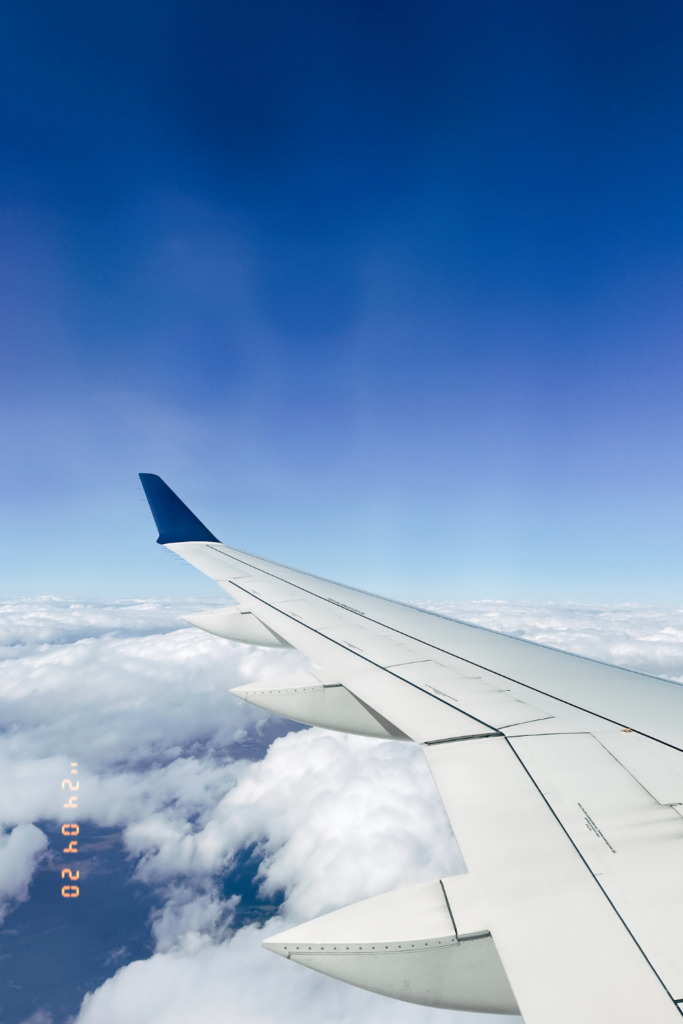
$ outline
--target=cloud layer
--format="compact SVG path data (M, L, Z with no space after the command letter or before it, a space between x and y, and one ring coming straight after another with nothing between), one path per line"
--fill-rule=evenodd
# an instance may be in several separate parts
M0 921L3 919L13 901L25 901L28 897L28 887L36 866L48 844L47 836L33 824L24 823L16 826L9 834L0 837Z
M151 926L156 952L149 958L125 964L84 999L78 1024L173 1024L190 1019L223 1023L226 1015L260 1024L373 1022L389 1013L401 1024L431 1024L454 1019L452 1014L385 1000L314 974L261 951L264 935L383 891L462 870L462 861L420 750L413 746L294 727L230 696L229 687L251 679L289 674L306 664L296 652L252 649L180 625L179 615L192 607L171 602L72 604L51 598L7 604L0 622L6 641L0 708L0 765L7 781L0 792L0 905L6 910L24 898L40 857L55 857L39 824L66 821L60 784L73 760L79 763L79 819L83 832L95 827L119 833L138 882L156 894ZM683 611L640 607L599 608L482 602L468 605L442 605L434 610L643 670L683 679ZM245 917L244 897L234 883L237 866L251 874L264 917L275 914L262 928Z

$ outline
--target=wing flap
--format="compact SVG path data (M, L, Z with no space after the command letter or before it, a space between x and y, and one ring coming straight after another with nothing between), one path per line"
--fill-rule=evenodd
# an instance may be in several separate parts
M476 877L486 909L489 927L526 1024L603 1024L607 1021L636 1024L649 1020L681 1022L675 1003L527 773L526 769L504 737L428 746L426 755L470 872Z
M510 742L544 793L547 800L601 886L675 999L683 1001L683 919L679 911L683 903L683 819L673 808L659 803L605 747L602 740L587 734L517 737Z
M683 753L631 732L620 731L600 732L599 740L629 773L634 776L658 803L677 807L680 814L683 807Z

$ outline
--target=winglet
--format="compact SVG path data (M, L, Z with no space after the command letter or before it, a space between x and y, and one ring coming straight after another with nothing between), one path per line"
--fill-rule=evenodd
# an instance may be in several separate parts
M178 497L158 475L140 472L139 476L159 532L157 543L161 544L178 543L192 541L211 541L220 543L216 537L208 530L194 514Z

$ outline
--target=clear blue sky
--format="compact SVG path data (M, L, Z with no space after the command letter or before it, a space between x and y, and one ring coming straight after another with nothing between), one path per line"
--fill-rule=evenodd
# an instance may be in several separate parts
M7 594L65 593L84 596L213 595L214 587L161 552L136 476L139 470L161 474L224 541L316 572L404 598L522 598L674 602L683 600L682 370L683 280L683 6L674 2L545 2L482 0L233 2L34 0L5 6L0 13L1 194L2 456L1 589Z

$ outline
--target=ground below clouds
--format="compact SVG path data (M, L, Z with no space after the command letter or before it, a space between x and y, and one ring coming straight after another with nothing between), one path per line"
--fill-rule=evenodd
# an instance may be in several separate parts
M384 1019L388 1011L397 1024L427 1024L486 1019L387 1001L317 975L262 951L263 935L383 891L462 870L461 858L420 751L408 745L300 728L234 699L228 689L248 680L290 674L306 664L297 652L265 650L233 644L188 627L181 618L208 603L148 601L85 603L49 597L0 605L0 764L5 782L0 792L0 960L0 1019L6 1024L168 1024L195 1019L210 1024L236 1018L255 1024L341 1024ZM486 601L428 606L434 611L643 671L683 680L683 610L634 606L600 607ZM77 761L79 844L77 855L65 854L61 823L74 820L61 785ZM79 898L61 897L63 867L78 875Z

